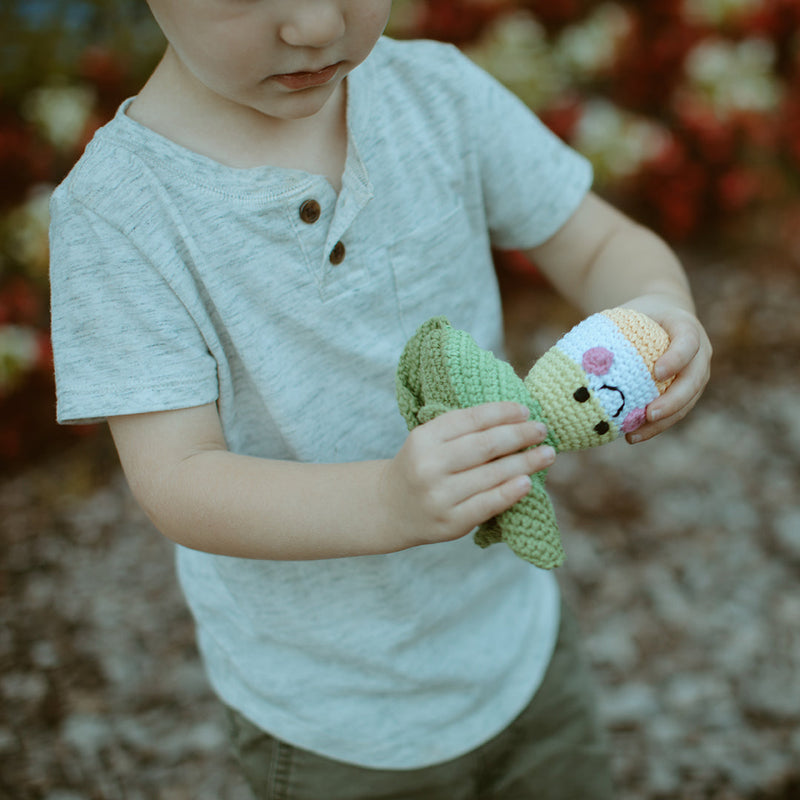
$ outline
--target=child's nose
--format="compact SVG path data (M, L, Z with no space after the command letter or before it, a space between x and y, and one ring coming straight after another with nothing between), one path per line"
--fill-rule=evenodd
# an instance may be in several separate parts
M291 5L291 12L280 28L280 36L285 43L295 47L312 47L321 48L329 45L341 38L345 31L345 24L338 0L295 0Z

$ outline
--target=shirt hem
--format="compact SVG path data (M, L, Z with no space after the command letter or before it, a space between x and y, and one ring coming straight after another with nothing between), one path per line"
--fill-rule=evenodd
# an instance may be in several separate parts
M409 753L405 758L397 758L398 742L388 743L365 758L362 748L342 747L342 742L326 741L314 733L291 724L266 724L258 719L261 715L254 713L263 702L254 695L235 697L219 674L230 674L230 669L214 670L212 665L217 659L207 652L203 653L209 681L219 699L270 735L293 746L332 760L366 769L412 771L447 763L476 750L503 732L526 708L541 686L555 650L560 624L560 590L553 574L549 572L536 599L541 603L540 614L550 618L551 622L547 627L548 640L545 644L541 640L531 641L524 661L528 665L534 662L524 691L517 692L502 703L503 712L494 723L486 725L479 734L442 749L441 742L422 742L416 751L420 758ZM517 679L527 673L522 667L513 678ZM200 641L201 651L206 650ZM340 727L346 729L346 723Z

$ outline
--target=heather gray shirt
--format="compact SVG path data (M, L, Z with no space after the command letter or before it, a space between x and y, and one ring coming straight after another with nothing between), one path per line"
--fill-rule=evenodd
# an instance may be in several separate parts
M368 60L348 77L348 153L340 194L322 176L278 168L232 169L180 147L126 117L124 104L114 120L97 133L80 162L52 197L51 270L54 345L60 422L73 422L217 402L228 446L236 453L305 462L335 462L393 457L408 434L396 406L393 372L405 341L426 318L443 313L485 347L502 354L502 318L490 247L531 247L551 237L577 207L591 183L591 167L546 130L525 107L450 46L381 40ZM530 566L499 545L482 552L468 537L457 542L417 548L396 554L306 562L273 562L227 558L177 547L180 582L196 620L199 645L212 684L220 697L277 737L333 758L374 768L414 768L449 759L477 746L504 728L530 700L550 659L558 625L558 592L553 576ZM310 199L319 206L319 217L308 213Z

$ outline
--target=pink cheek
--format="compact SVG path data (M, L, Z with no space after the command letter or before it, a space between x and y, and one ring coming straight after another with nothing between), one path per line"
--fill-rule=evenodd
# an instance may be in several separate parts
M626 433L632 432L642 426L646 420L646 409L636 408L628 413L625 418L621 427L623 432Z
M583 354L582 363L583 368L586 373L599 376L608 373L614 361L614 356L612 352L606 348L597 346L589 349Z

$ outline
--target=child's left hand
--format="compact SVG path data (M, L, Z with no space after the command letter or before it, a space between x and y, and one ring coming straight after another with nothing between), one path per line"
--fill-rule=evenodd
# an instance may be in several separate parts
M654 304L643 299L642 303L635 301L626 304L647 314L666 329L671 341L669 348L655 364L656 379L663 380L675 375L675 379L663 395L652 402L647 408L647 423L626 437L631 444L645 441L664 431L686 416L698 401L709 379L712 348L705 330L695 315L676 305Z
M665 393L647 407L647 423L625 437L631 443L645 441L669 428L689 413L698 400L709 378L711 346L703 327L693 312L693 302L689 283L677 257L662 239L626 216L591 191L565 224L545 242L526 252L558 291L586 314L618 306L626 306L644 313L663 326L670 337L670 347L656 363L656 380L676 377Z

